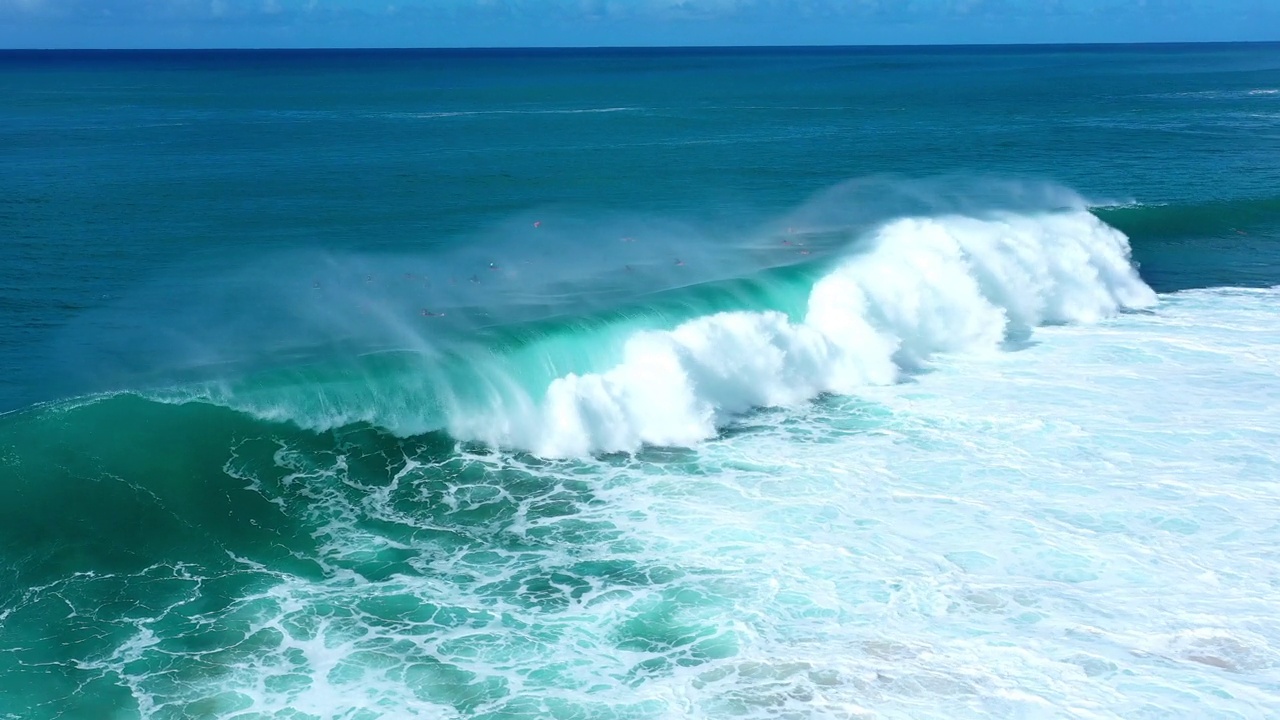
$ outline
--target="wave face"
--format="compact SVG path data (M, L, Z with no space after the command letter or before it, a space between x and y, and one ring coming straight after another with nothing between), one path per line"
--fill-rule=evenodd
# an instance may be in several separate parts
M991 351L1045 323L1090 323L1124 310L1151 307L1157 298L1132 267L1126 237L1082 209L1026 213L1001 211L972 216L953 214L892 220L858 238L809 287L806 300L789 310L767 307L770 301L784 307L798 280L788 275L757 277L757 293L714 293L704 286L683 289L674 305L688 317L663 330L659 325L681 314L654 302L638 311L522 330L487 345L455 346L445 352L387 358L335 375L297 374L207 387L194 396L270 419L320 430L364 421L406 436L443 428L454 438L560 457L635 450L643 446L687 446L710 437L743 412L758 407L793 406L824 393L854 393L861 387L889 384L926 369L936 354ZM186 400L194 397L186 390L168 397Z
M878 231L863 254L843 263L813 287L804 316L796 322L779 312L726 312L690 320L669 331L638 333L627 340L620 363L604 371L556 378L541 398L527 398L515 407L465 408L450 417L448 428L456 436L527 448L544 455L578 455L598 451L634 450L643 445L688 445L711 436L736 415L756 406L791 406L825 392L852 393L862 386L894 383L906 372L921 369L937 353L992 350L1007 338L1047 322L1092 322L1126 308L1149 307L1156 298L1129 264L1126 239L1085 212L1029 216L1006 215L988 219L953 217L899 220Z

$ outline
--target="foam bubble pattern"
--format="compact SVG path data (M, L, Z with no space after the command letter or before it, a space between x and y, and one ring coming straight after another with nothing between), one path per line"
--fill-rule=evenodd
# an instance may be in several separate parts
M246 438L225 469L290 513L309 517L322 553L287 573L237 558L220 574L160 565L130 579L79 575L32 591L12 607L65 602L69 624L83 616L129 629L127 642L83 652L82 667L103 682L120 682L144 717L299 718L1011 718L1265 717L1280 704L1280 552L1280 330L1275 289L1193 291L1165 297L1153 312L1124 314L1096 325L1044 327L1032 341L995 354L946 356L905 384L866 388L857 397L827 396L797 408L752 411L705 444L584 460L550 460L465 446L448 459L434 459L406 441L401 457L371 450L354 431L329 453L274 445L270 438ZM163 607L89 605L77 599L107 597L110 582L150 582L185 588Z

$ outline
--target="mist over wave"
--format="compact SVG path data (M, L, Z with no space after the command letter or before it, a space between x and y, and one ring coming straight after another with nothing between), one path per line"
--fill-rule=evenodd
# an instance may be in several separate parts
M419 254L285 256L185 284L187 301L157 305L173 285L157 281L79 328L72 340L92 349L99 383L174 401L206 401L319 430L363 421L405 436L443 429L454 437L560 456L634 450L643 445L686 445L712 436L736 415L753 407L794 405L826 392L853 393L861 386L889 384L921 370L939 353L991 351L1045 323L1092 322L1125 309L1148 307L1156 298L1131 265L1127 238L1089 213L1090 202L1057 185L993 180L873 178L848 182L820 194L794 211L770 218L741 213L726 224L583 214L529 213L475 237L441 242Z

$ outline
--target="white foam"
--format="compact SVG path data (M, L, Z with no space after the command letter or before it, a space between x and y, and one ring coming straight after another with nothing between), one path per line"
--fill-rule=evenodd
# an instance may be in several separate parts
M1126 308L1150 307L1156 298L1130 265L1127 238L1085 211L1033 215L1001 214L980 218L957 216L903 219L881 228L865 251L841 265L813 287L806 316L795 321L778 312L726 312L689 321L670 331L640 333L627 342L622 362L604 372L566 375L552 382L542 397L503 402L484 408L457 406L451 412L447 427L455 437L529 449L546 456L580 456L599 451L635 450L643 445L689 445L713 436L731 417L756 406L792 406L824 392L852 393L863 387L893 383L939 354L994 350L1010 333L1022 333L1044 323L1093 323Z

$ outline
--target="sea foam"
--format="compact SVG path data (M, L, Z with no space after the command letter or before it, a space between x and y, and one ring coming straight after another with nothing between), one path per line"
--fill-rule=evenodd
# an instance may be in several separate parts
M978 217L955 215L898 219L879 228L862 248L814 285L803 318L791 318L779 312L732 311L691 319L670 330L638 332L626 341L621 362L598 372L566 374L552 381L542 396L492 397L487 408L456 402L447 409L446 427L454 437L526 449L547 457L636 450L643 445L688 445L711 437L737 414L754 407L794 405L826 392L855 393L859 387L890 384L925 366L938 353L990 351L1044 323L1091 323L1123 310L1154 306L1157 297L1131 266L1127 237L1082 210L1036 214L997 213Z

